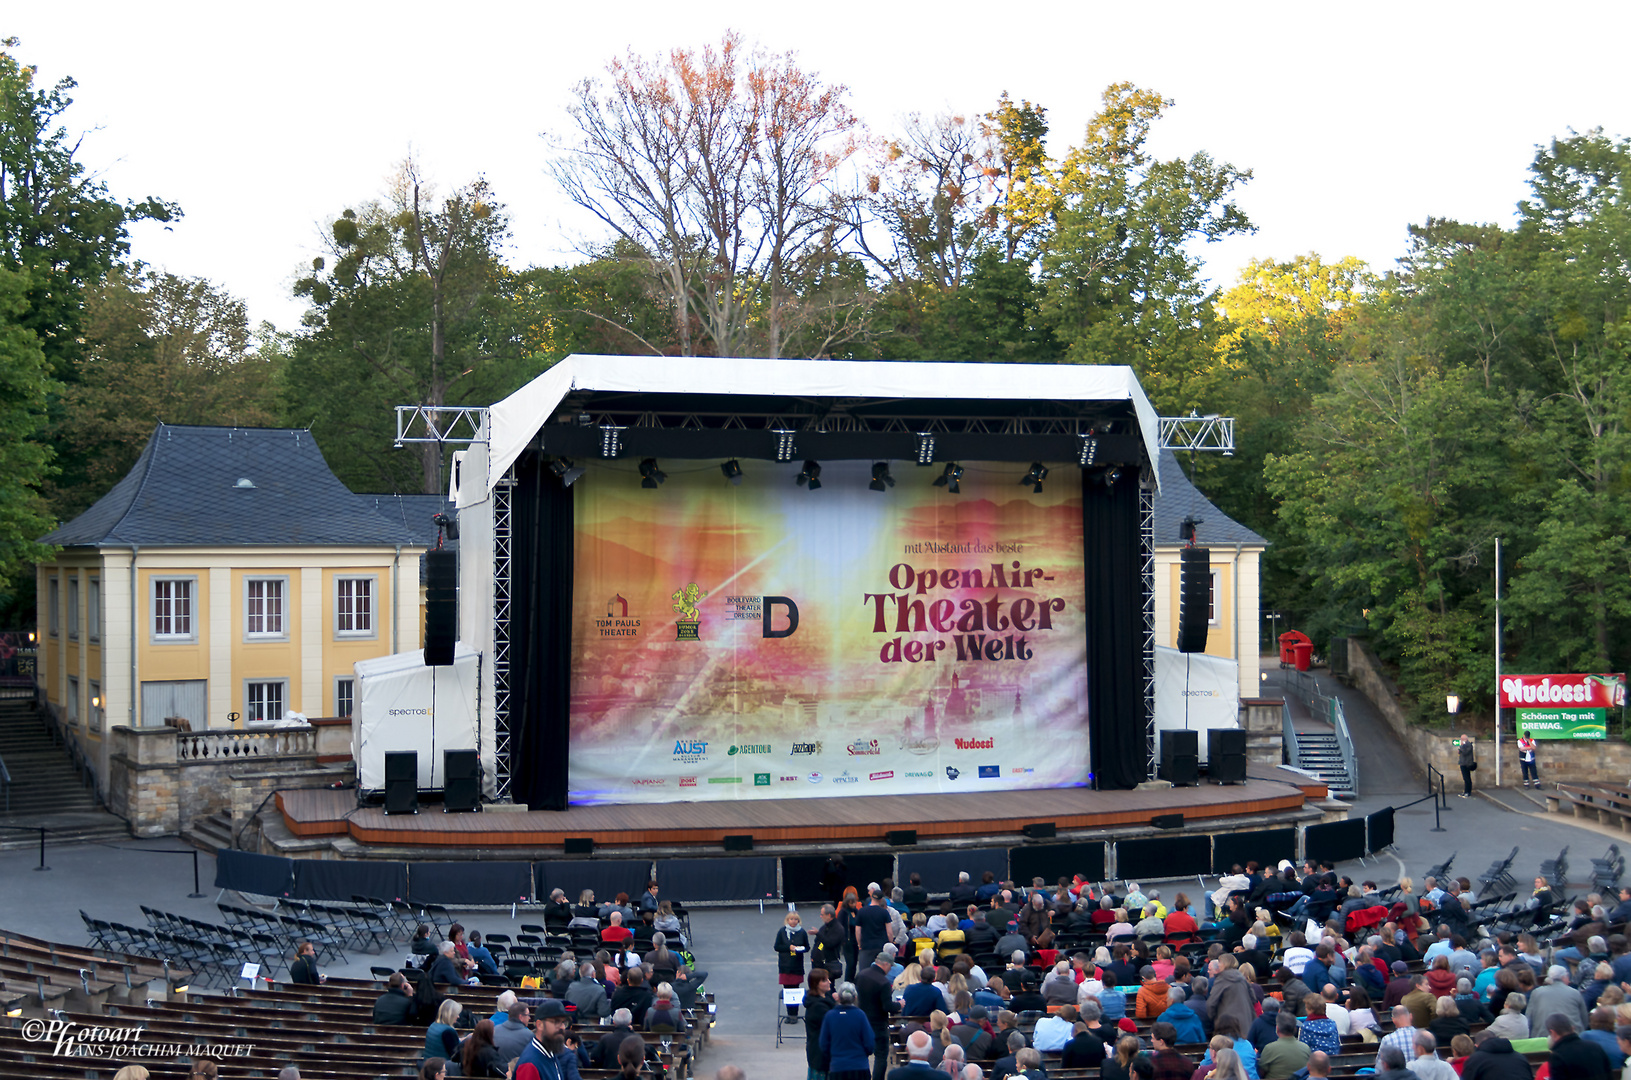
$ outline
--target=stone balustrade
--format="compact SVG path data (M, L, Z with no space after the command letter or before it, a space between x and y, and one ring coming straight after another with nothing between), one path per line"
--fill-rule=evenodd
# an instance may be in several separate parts
M212 761L262 759L270 757L282 757L316 754L317 732L312 727L256 730L210 730L195 732L179 732L177 738L177 762L193 764Z

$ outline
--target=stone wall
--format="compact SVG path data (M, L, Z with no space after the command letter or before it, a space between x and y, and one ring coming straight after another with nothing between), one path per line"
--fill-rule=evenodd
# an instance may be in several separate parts
M313 787L333 779L334 773L318 769L318 733L308 729L281 729L263 732L225 731L181 732L173 728L131 728L123 725L112 727L107 807L128 822L134 835L144 837L176 835L197 820L227 809L232 813L236 830L266 796L278 788Z
M1247 759L1252 764L1275 766L1283 764L1283 701L1279 699L1258 699L1254 698L1241 701L1241 726L1246 732Z
M1446 791L1460 784L1458 748L1453 744L1464 732L1431 729L1409 722L1399 701L1400 691L1385 674L1377 657L1363 641L1351 638L1347 640L1349 676L1407 748L1411 760L1406 764L1425 782L1426 763L1446 774ZM1577 742L1561 740L1540 740L1537 744L1537 759L1541 778L1554 781L1626 783L1631 774L1631 744L1614 737L1601 741ZM1487 736L1475 739L1478 767L1474 786L1495 786L1494 741ZM1509 732L1503 737L1501 786L1515 786L1521 782L1515 736Z

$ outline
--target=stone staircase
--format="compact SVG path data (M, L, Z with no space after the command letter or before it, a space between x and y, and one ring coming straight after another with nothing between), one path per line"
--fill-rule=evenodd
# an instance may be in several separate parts
M1332 797L1351 800L1356 797L1355 786L1345 767L1336 735L1305 732L1299 731L1297 735L1297 767L1318 776L1327 786Z
M92 788L82 783L66 749L54 742L32 699L0 698L0 758L12 778L5 796L0 801L0 851L36 845L39 837L19 830L47 828L47 845L129 838L127 823L102 809Z
M203 818L198 819L182 831L181 837L206 853L213 854L232 846L233 829L229 811L223 810Z

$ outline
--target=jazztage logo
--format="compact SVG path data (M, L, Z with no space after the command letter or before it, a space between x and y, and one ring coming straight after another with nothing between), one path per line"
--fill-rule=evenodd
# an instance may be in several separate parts
M978 767L978 776L982 779L987 779L1000 778L1000 767L992 765L983 765Z
M847 769L841 774L833 778L834 783L844 784L859 783L859 777L852 774Z
M666 785L666 778L635 778L633 782L635 786L649 786L653 787Z
M813 771L808 776L809 782L813 784L819 784L823 778L822 774L818 771Z
M894 777L894 771L871 772L868 777L869 781L876 781L890 779Z
M672 609L678 613L676 624L676 640L699 641L700 614L698 608L700 601L708 595L694 581L671 593Z
M994 737L968 739L959 737L954 739L955 748L959 750L989 750L994 749Z
M689 777L683 777L679 778L679 786L682 788L697 786L697 779L694 775Z
M739 754L768 754L772 752L772 744L732 744L727 752L729 757Z
M847 746L847 753L852 756L880 755L881 751L879 741L875 739L871 740L858 739Z
M822 744L819 740L810 742L793 742L790 751L790 756L811 755L820 755L822 748Z
M960 775L960 771L956 768L948 765L945 769L945 773L947 778L954 781L958 779Z
M754 786L758 787L765 786L770 786L771 782L771 774L767 773L754 773Z
M931 770L926 771L908 771L903 774L904 778L915 779L932 779L935 773Z
M708 752L708 742L704 740L688 740L682 739L676 741L673 752L673 758L677 761L683 763L698 763L706 759Z
M902 738L899 743L899 748L914 755L921 756L933 753L939 749L939 738Z

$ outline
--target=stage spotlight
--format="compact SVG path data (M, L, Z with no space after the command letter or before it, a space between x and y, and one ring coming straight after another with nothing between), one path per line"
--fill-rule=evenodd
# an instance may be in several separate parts
M895 480L889 473L887 463L882 461L874 463L871 471L872 479L868 486L870 490L882 492L895 485Z
M776 437L776 460L780 462L792 460L797 448L794 446L795 433L792 429L771 429Z
M1112 466L1105 472L1105 482L1107 486L1112 486L1122 477L1122 468L1119 466Z
M806 460L795 481L800 486L806 486L812 491L821 488L820 476L821 468L819 463L813 460Z
M1098 447L1097 438L1090 432L1081 436L1082 442L1079 458L1079 465L1083 467L1093 466L1096 462Z
M1033 493L1043 493L1043 483L1049 471L1041 462L1033 462L1027 474L1018 482L1022 485L1028 484L1033 485Z
M917 462L918 466L927 466L932 465L934 457L935 438L933 432L917 432L918 441Z
M555 458L550 465L550 469L562 482L563 486L569 487L585 474L584 468L576 466L571 458Z
M743 471L737 459L732 459L720 465L723 475L734 485L740 485Z
M647 458L640 461L639 472L642 478L641 487L647 489L656 489L667 480L667 475L658 468L658 464L655 458Z
M603 457L614 458L618 456L621 450L620 434L625 429L619 426L609 425L602 425L601 453Z
M949 493L960 493L960 487L958 482L963 474L963 468L957 463L947 463L944 468L942 474L933 481L933 486L939 486L946 487Z
M1179 537L1181 541L1191 542L1195 540L1197 526L1202 523L1204 519L1199 519L1192 516L1187 516L1180 522Z

